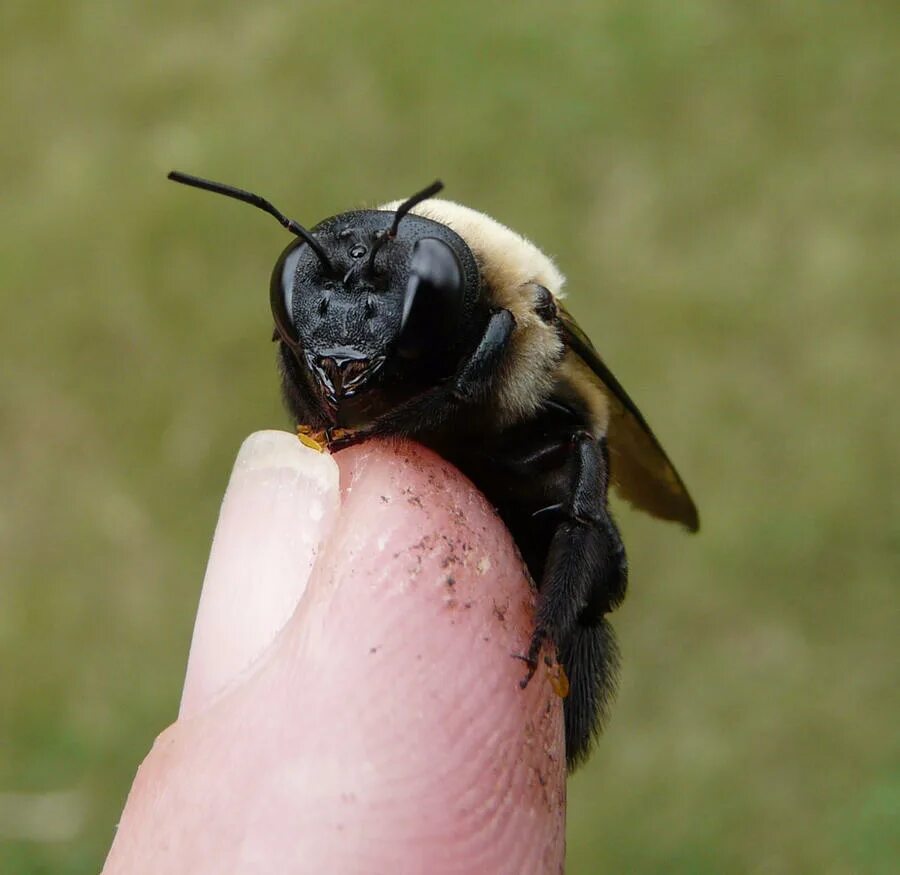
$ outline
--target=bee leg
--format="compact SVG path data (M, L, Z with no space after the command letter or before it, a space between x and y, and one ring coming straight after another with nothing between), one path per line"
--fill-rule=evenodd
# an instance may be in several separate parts
M569 677L570 691L565 701L567 759L570 769L586 755L592 737L598 730L614 690L618 658L611 628L603 616L618 605L624 596L627 579L627 565L621 539L607 508L608 456L605 444L586 432L577 432L573 438L572 469L569 496L559 511L564 515L552 537L539 590L536 627L527 656L529 666L536 665L543 644L549 638L556 643L560 661Z
M563 700L567 765L570 772L586 759L592 742L602 727L615 693L619 664L619 653L611 623L601 617L589 625L578 623L573 631L558 645L558 658L569 680L569 695Z
M464 358L451 378L413 398L380 417L371 425L354 433L352 443L378 435L409 435L438 428L465 406L484 399L489 390L515 328L515 320L511 312L505 309L499 309L492 313L481 337L473 351ZM347 444L338 439L331 446L338 450Z

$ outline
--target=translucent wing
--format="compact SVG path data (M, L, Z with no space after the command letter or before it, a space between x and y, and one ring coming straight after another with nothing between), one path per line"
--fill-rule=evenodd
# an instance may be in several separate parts
M692 532L699 529L698 511L681 478L638 408L600 357L590 340L567 311L560 305L559 312L569 348L592 372L609 403L610 417L607 435L612 482L622 496L635 506L657 517L682 523Z

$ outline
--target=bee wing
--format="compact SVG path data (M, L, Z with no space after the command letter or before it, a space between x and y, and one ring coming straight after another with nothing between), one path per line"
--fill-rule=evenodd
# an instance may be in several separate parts
M680 522L693 532L699 529L698 511L681 478L638 408L600 357L589 338L565 309L559 305L559 314L569 348L595 375L609 403L610 416L607 434L612 482L622 496L635 506L659 518Z

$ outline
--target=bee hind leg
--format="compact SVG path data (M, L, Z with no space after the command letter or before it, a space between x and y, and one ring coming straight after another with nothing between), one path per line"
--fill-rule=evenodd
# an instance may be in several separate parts
M619 662L619 652L611 624L601 616L588 626L579 622L558 647L560 661L568 676L569 692L563 703L564 713L567 767L572 771L587 758L593 740L601 730L616 691Z
M536 665L543 644L549 637L557 646L559 659L569 679L570 689L565 702L567 761L571 769L586 756L592 739L599 731L614 691L618 657L611 627L604 617L623 600L627 581L627 564L621 539L607 508L608 458L605 442L586 432L577 432L573 438L572 464L569 494L563 503L552 509L563 516L552 537L539 588L536 625L526 660L530 667Z

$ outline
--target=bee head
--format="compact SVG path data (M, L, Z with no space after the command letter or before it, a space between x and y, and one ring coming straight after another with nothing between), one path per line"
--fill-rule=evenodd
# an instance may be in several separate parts
M346 426L370 419L453 370L466 322L478 298L480 279L474 256L462 238L445 225L408 212L416 205L437 193L443 186L437 181L405 201L394 211L364 210L340 214L319 223L310 231L284 216L266 200L242 190L173 172L170 179L242 200L268 212L297 236L276 261L270 284L270 299L275 325L275 338L281 341L283 355L292 356L299 368L285 368L286 378L305 381L305 394L313 394L325 419Z

